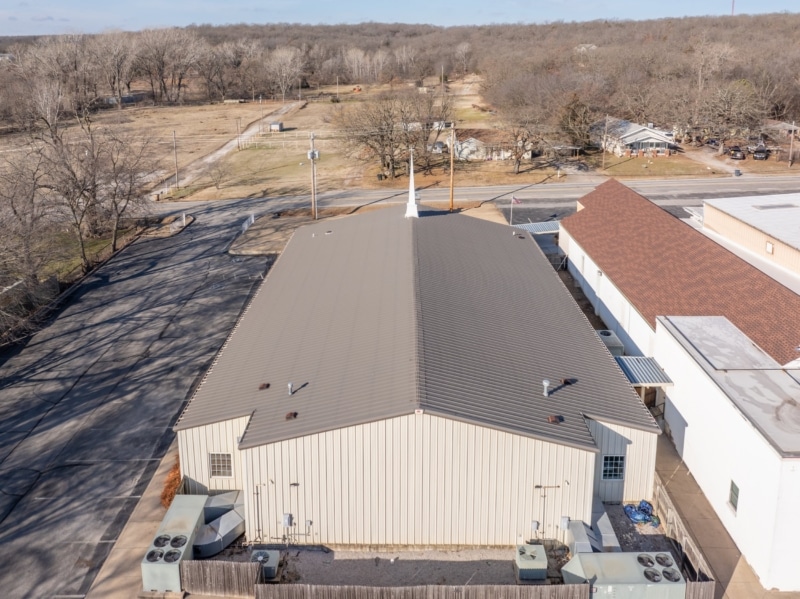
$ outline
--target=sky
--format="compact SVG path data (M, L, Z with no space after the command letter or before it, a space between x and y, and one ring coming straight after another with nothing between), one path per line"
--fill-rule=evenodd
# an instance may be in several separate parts
M365 22L400 23L425 23L439 26L474 25L497 23L542 23L560 21L586 21L598 19L637 20L706 15L730 15L733 6L736 14L756 14L800 11L800 1L796 0L405 0L401 2L387 2L379 0L72 0L0 0L0 36L76 33L94 33L110 30L137 30L156 27L185 26L191 24L282 23L329 24L352 24Z

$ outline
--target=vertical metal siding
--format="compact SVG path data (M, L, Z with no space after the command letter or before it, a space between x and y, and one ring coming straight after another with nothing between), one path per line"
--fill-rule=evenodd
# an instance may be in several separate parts
M283 527L282 514L293 513L295 525L288 533L303 536L307 519L313 521L310 537L296 540L335 545L382 545L407 546L456 545L511 545L531 537L531 520L541 520L540 535L560 537L560 516L590 520L595 458L593 453L425 414L405 416L243 450L248 539L257 540L259 516L263 524L262 540L281 540L287 532ZM547 489L546 506L534 485L559 485L559 489ZM256 484L271 491L259 494L259 506L254 491Z
M597 456L597 464L594 476L594 482L598 495L602 501L612 502L635 501L652 498L654 480L657 434L618 425L587 419L587 423L602 452ZM624 481L602 481L603 455L625 455Z
M217 491L243 489L242 467L238 447L238 440L243 434L249 420L248 416L217 423L178 431L178 437L181 474L186 483L186 488L189 493L202 494ZM233 478L210 478L209 453L228 453L232 454Z

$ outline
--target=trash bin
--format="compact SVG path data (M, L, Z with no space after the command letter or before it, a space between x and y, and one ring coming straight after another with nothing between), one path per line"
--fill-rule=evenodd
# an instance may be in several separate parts
M742 174L740 169L735 169L734 171L734 175L738 177L739 176Z
M378 181L383 181L385 177L384 174L380 173L378 173L377 176Z

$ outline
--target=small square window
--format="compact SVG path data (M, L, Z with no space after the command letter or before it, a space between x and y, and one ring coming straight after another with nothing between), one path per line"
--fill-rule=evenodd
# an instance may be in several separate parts
M214 453L209 454L210 464L210 473L211 477L233 477L232 468L232 456L228 453Z
M624 478L624 468L625 456L603 456L603 463L602 480L619 480Z
M736 513L738 509L739 491L738 486L731 480L729 495L729 503Z
M766 253L769 254L773 254L774 252L774 245L773 243L768 241L767 243L766 241Z

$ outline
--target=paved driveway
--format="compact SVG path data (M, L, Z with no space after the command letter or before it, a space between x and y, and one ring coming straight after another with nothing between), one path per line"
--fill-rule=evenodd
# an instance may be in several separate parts
M171 428L199 375L203 373L222 343L266 265L263 257L232 258L224 251L249 212L260 207L253 201L221 204L194 212L197 221L177 236L161 239L144 239L132 245L81 283L56 319L21 348L0 354L0 577L0 596L12 598L84 595L174 436Z

